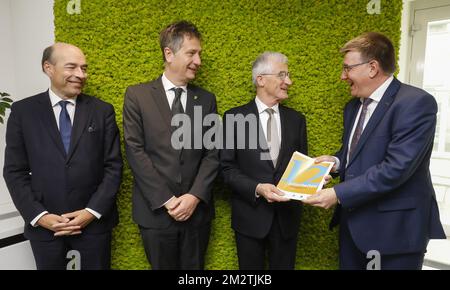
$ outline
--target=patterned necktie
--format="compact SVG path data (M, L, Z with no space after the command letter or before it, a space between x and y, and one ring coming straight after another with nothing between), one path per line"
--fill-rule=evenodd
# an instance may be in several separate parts
M60 101L59 104L61 107L61 111L59 117L59 129L62 141L63 142L66 154L68 154L69 150L71 135L72 127L71 120L69 114L67 110L67 104L71 102L68 101Z
M172 103L171 112L172 110L172 115L175 115L180 113L184 113L184 110L181 101L181 97L183 90L182 88L177 88L175 87L170 90L173 90L175 93L175 97Z
M265 110L269 115L269 117L267 123L267 141L269 148L271 158L274 165L275 166L276 166L279 153L280 146L278 130L274 114L275 112L272 108L268 108Z
M361 136L363 131L364 121L366 117L368 107L373 100L364 98L363 100L361 113L360 114L359 119L352 138L349 153L349 159L351 159L352 155L353 152Z

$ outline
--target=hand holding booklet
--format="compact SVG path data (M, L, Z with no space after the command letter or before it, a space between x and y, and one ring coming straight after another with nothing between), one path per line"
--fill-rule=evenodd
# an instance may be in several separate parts
M284 197L297 200L305 199L310 196L321 190L325 182L324 178L328 175L334 164L334 162L327 162L315 163L316 160L296 151L294 152L286 169L280 181L276 187L285 193Z

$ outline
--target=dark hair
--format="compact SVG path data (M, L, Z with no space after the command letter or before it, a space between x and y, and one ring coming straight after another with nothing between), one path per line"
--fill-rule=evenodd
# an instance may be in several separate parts
M181 47L183 43L185 36L192 37L196 38L200 40L201 39L201 35L196 26L188 21L182 20L183 21L176 22L169 25L161 31L160 36L160 46L162 51L164 63L166 61L164 53L164 49L167 47L171 49L173 53L176 53Z
M52 60L51 60L54 49L53 45L44 49L42 57L41 65L42 69L42 70L45 74L44 65L45 64L43 63L48 62L52 63Z
M351 40L344 45L339 51L344 54L350 51L356 51L360 52L363 61L367 61L374 60L378 61L383 71L390 74L394 73L396 69L395 51L392 43L390 39L384 35L380 33L376 32L367 32Z

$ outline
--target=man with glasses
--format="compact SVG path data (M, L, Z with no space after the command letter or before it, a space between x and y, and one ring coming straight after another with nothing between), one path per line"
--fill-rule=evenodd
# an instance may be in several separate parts
M330 227L340 224L340 269L421 269L429 238L445 239L430 175L429 168L436 124L437 105L434 97L422 90L402 83L392 76L395 70L395 54L393 45L387 37L379 33L370 32L357 37L345 44L341 51L344 55L344 63L341 79L349 84L353 98L344 109L344 126L343 145L340 151L333 156L320 156L317 161L337 161L334 171L339 173L341 183L332 188L325 189L304 202L319 207L328 208L337 205ZM379 264L370 261L378 255Z
M287 166L294 150L307 154L306 125L305 117L301 113L279 104L288 97L288 89L292 84L288 69L287 56L276 52L265 52L259 56L253 64L252 77L256 90L256 98L247 104L231 109L224 114L225 149L221 150L221 162L225 182L232 188L232 226L235 231L239 268L245 270L261 270L265 268L267 251L269 269L294 269L301 210L301 203L283 197L283 193L275 187ZM248 124L233 123L231 131L227 120L240 117L250 120ZM241 148L238 144L246 144L246 148ZM250 144L257 144L256 148L251 148Z

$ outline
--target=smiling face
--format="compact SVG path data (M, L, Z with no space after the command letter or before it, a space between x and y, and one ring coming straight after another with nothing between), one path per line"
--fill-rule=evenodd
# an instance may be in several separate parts
M349 84L352 96L357 97L361 97L366 98L370 96L373 91L371 83L371 77L373 73L371 69L371 63L363 63L368 60L362 59L360 52L356 51L350 51L345 54L343 64L345 66L350 66L357 64L362 64L354 67L347 71L347 72L343 70L341 74L341 80L345 81Z
M279 103L283 100L288 98L288 90L292 83L291 78L287 75L284 79L279 76L279 72L289 72L287 64L273 60L271 60L271 66L272 70L270 74L262 75L258 76L258 84L257 93L259 97L267 98L274 101L275 103Z
M169 48L167 46L164 50L166 62L165 71L166 77L176 85L186 85L190 81L194 79L199 68L201 64L201 44L199 39L195 37L184 36L183 42L180 49L175 53Z
M51 80L51 89L60 97L64 99L73 98L80 94L83 87L84 87L87 77L87 66L85 57L82 51L78 48L74 46L66 44L55 44L53 52L50 60L44 63L44 70Z

